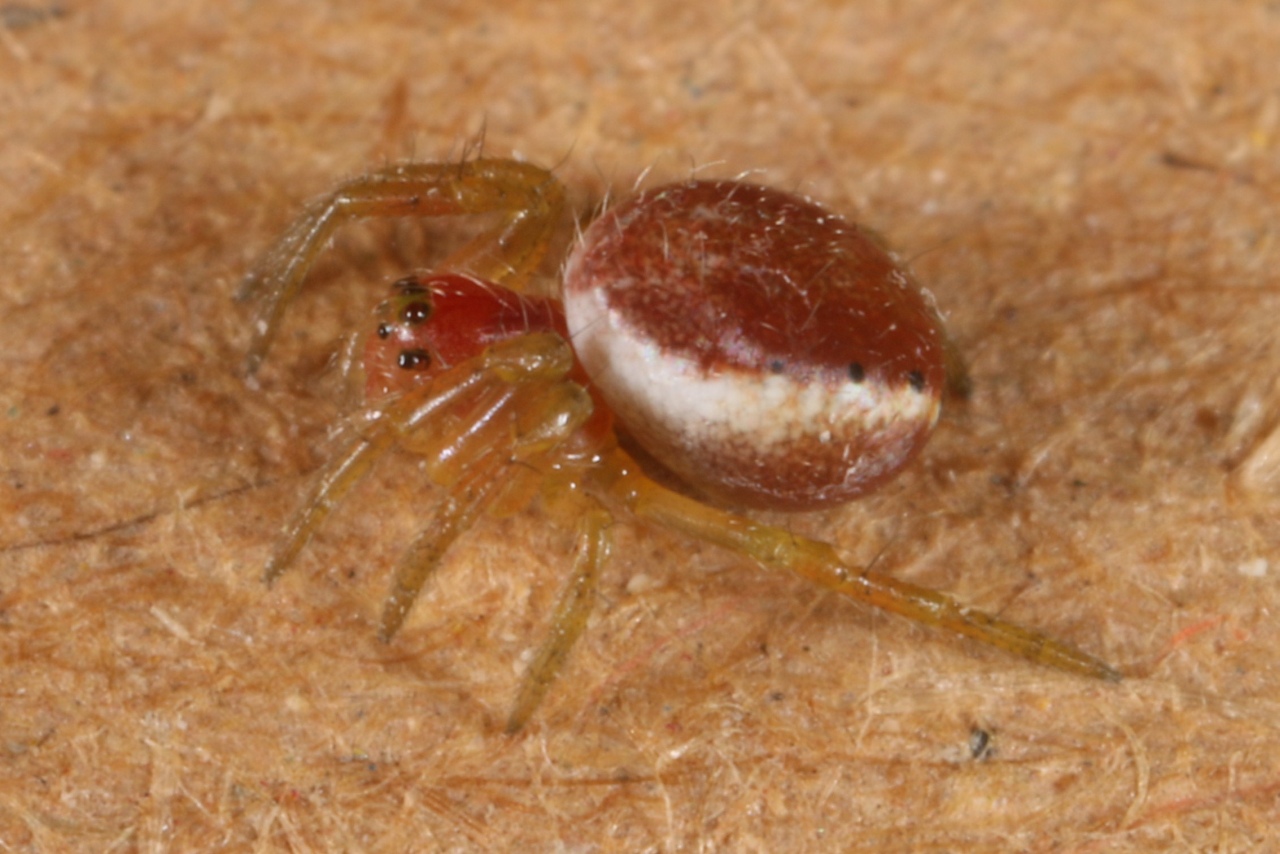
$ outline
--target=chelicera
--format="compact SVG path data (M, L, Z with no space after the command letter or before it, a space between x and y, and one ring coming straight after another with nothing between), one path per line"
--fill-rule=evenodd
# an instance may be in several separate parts
M919 452L935 426L948 376L948 346L934 302L890 255L857 226L802 197L743 182L693 180L646 190L606 211L583 232L564 265L563 300L532 295L528 286L550 245L564 205L563 186L546 170L511 159L478 159L460 163L395 165L346 182L306 211L273 246L246 282L241 297L260 299L247 368L256 372L313 260L342 223L366 217L496 215L498 223L449 256L436 270L399 279L379 308L364 349L365 403L354 438L325 465L266 565L268 582L286 570L338 502L384 453L398 445L420 455L443 496L434 515L403 555L381 617L380 636L389 641L452 543L490 508L520 508L539 496L552 518L576 520L577 552L548 636L533 658L507 722L510 733L527 723L586 625L597 581L611 550L611 524L623 512L731 550L768 567L793 572L839 594L988 643L1034 662L1097 678L1117 680L1118 671L1072 646L972 609L945 595L842 560L833 547L724 508L807 510L846 502L890 479ZM622 431L688 487L679 493L652 480L616 438Z

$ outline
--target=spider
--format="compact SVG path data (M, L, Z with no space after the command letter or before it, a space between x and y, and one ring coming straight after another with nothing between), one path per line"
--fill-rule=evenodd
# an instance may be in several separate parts
M647 190L605 211L580 235L563 267L563 300L532 295L529 286L551 243L565 204L563 187L548 170L512 159L478 158L459 162L392 165L343 183L296 219L247 277L240 296L259 300L246 370L256 373L311 264L340 225L361 218L493 214L497 222L447 258L437 270L401 278L381 304L363 352L366 397L352 438L323 467L264 568L268 584L289 567L338 503L386 452L397 445L419 455L443 497L434 515L402 556L381 616L379 636L390 642L424 584L454 542L486 511L520 509L540 497L552 518L576 520L576 558L552 617L552 630L530 661L505 727L514 734L529 721L584 629L602 568L610 556L613 517L623 511L918 622L955 631L1037 663L1115 682L1119 671L1070 645L960 604L948 596L842 560L832 546L744 516L740 509L805 510L844 503L888 480L917 454L937 422L945 385L964 382L932 300L879 244L857 226L800 196L740 181L691 180ZM677 492L652 479L626 448L638 446L688 488Z

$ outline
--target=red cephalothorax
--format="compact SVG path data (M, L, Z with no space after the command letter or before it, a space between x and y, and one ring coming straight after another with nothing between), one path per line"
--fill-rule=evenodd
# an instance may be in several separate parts
M390 297L378 306L373 334L367 336L363 358L366 401L373 404L430 382L439 373L481 356L492 345L536 333L550 333L567 339L568 333L562 303L557 299L528 295L457 272L406 276L392 284ZM593 394L594 411L582 430L590 441L599 442L613 425L609 407ZM594 391L580 363L576 362L566 378Z
M245 284L244 297L261 296L247 370L256 372L311 263L340 224L363 217L497 214L498 224L448 257L437 272L402 278L380 308L365 348L366 402L360 429L322 471L265 567L270 581L291 564L336 504L388 449L400 445L421 456L431 480L445 491L435 515L404 554L381 617L380 635L389 641L452 542L492 507L520 507L539 495L551 517L575 524L579 542L570 580L553 616L553 630L532 661L506 725L510 733L527 723L585 626L600 572L609 555L614 514L625 512L805 578L847 597L971 637L1035 662L1111 681L1119 672L1074 647L962 605L942 594L842 560L833 547L668 490L649 478L613 438L613 420L691 489L729 505L781 510L811 509L848 501L892 477L920 451L937 422L944 387L966 384L931 299L896 260L857 226L804 198L766 187L734 181L691 181L650 189L606 212L585 231L565 263L564 302L525 294L559 223L564 191L550 172L516 160L484 159L460 163L397 165L348 181L311 208L277 241Z

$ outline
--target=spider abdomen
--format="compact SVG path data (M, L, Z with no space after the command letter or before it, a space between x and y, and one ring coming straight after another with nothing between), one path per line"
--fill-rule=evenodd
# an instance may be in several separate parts
M652 189L608 211L589 227L567 263L564 284L565 309L573 345L599 393L643 448L696 488L729 503L772 509L810 509L843 503L879 485L907 464L925 443L937 421L945 378L943 332L932 301L891 257L856 226L804 198L770 188L730 181L693 181Z

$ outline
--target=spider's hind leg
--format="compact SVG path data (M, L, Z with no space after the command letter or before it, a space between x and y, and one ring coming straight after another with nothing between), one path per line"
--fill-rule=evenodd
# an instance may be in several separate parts
M1029 661L1067 672L1117 682L1122 675L1109 665L1071 645L962 604L943 593L906 582L868 568L853 567L844 563L830 544L801 537L786 530L702 504L666 489L639 473L633 463L619 450L608 466L619 474L610 487L638 516L747 556L767 567L789 571L841 595L905 617L922 624L940 627L1007 651Z

